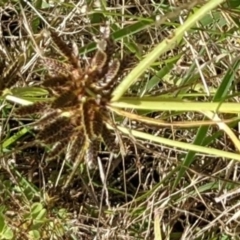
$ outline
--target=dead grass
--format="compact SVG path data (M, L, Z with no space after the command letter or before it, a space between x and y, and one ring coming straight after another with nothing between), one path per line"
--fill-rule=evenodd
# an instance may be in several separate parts
M20 100L36 101L49 99L48 91L41 88L41 82L46 73L39 61L42 55L54 56L56 50L46 33L49 26L61 33L66 42L75 41L83 57L91 57L95 46L93 38L99 35L99 28L104 22L109 21L119 50L119 58L123 55L134 55L133 67L139 63L155 46L167 38L171 38L173 30L186 21L191 11L188 4L176 6L170 1L160 5L153 1L144 1L144 5L137 1L110 1L106 8L97 1L91 2L87 7L79 1L64 1L50 5L42 1L33 1L32 5L26 3L21 7L13 1L1 5L0 12L2 36L0 40L1 59L8 67L18 58L21 66L15 74L16 84L2 84L1 110L2 110L1 122L0 227L0 239L173 239L239 239L239 163L232 156L228 158L219 154L215 154L212 150L222 150L226 153L239 153L238 145L233 140L232 134L238 138L238 111L216 112L218 118L230 128L215 123L215 117L209 117L213 111L201 109L195 111L174 109L174 103L182 102L207 103L238 103L239 99L238 66L239 34L237 14L239 10L226 5L212 11L187 32L177 46L161 55L147 71L125 93L133 102L136 97L155 97L153 104L160 106L170 100L169 110L136 109L124 109L128 116L113 114L116 125L173 141L203 147L207 147L208 151L189 151L192 149L151 141L151 139L135 138L134 131L120 135L126 151L125 157L120 154L115 158L103 146L99 153L98 169L90 170L83 163L68 188L62 191L62 186L71 172L73 163L69 163L60 158L56 161L46 162L46 148L33 144L35 133L28 125L35 117L21 118L14 115L14 110ZM154 21L160 17L167 16L165 21L159 25ZM18 98L14 103L8 101L9 95ZM158 120L160 125L149 124L150 119ZM203 5L204 1L199 1L194 11ZM147 122L140 121L142 117L148 118ZM17 149L29 143L27 148Z

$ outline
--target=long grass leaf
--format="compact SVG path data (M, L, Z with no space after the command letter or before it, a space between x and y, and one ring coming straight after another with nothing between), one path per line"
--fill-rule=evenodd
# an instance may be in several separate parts
M148 54L146 56L127 76L119 85L114 91L112 101L116 101L120 99L123 95L129 88L132 84L134 84L145 71L155 62L157 58L167 51L174 48L181 41L183 34L196 24L196 22L200 20L203 16L223 2L225 1L223 0L212 0L207 3L203 6L187 19L187 21L173 32L172 36L166 39L158 45Z

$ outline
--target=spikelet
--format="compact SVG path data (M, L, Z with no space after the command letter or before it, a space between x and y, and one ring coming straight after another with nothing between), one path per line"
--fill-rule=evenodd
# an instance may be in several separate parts
M36 126L40 126L42 127L52 122L60 115L62 111L57 109L53 109L55 110L51 110L45 114L40 119L33 124Z
M82 115L83 113L82 120L84 128L84 131L86 138L87 139L91 140L95 138L95 135L93 131L93 123L92 125L94 118L94 112L92 106L92 104L89 100L89 102L83 103L82 108Z
M81 149L79 149L78 153L75 159L75 164L78 163L78 164L82 162L84 159L86 152L86 151L89 147L90 141L85 138L84 137L84 141L82 146Z
M89 146L89 142L85 140L83 146L79 150L77 156L76 156L74 165L72 170L66 182L67 183L65 183L63 188L65 189L69 184L74 176L78 168L78 167L84 158L86 151L86 150Z
M10 65L6 68L4 70L2 74L1 79L4 81L8 81L18 70L19 72L20 67L20 63L18 59L16 60Z
M75 67L73 68L77 68L78 66L78 60L76 54L74 54L74 53L62 39L58 36L56 32L51 31L51 35L52 39L59 49L64 55L65 56L69 59L70 63Z
M73 128L72 124L70 123L70 119L66 117L60 117L53 122L45 126L45 128L37 135L37 139L45 143L46 144L51 144L55 142L57 142L69 137L72 134Z
M63 63L57 60L49 58L44 58L42 61L44 65L45 65L48 70L50 75L54 77L63 76L69 76L71 71L73 70L71 65Z
M56 132L59 131L60 128L64 128L66 126L70 123L70 119L66 117L59 117L57 118L56 118L51 122L44 127L43 129L37 136L38 139L42 140L49 136L50 134L50 136Z
M99 142L98 140L95 140L90 143L88 148L87 148L85 156L85 160L87 164L91 169L95 166L96 166L97 158L98 156Z
M46 107L46 103L44 102L36 102L30 105L25 106L21 106L15 110L15 113L20 116L24 116L34 114L42 113Z
M110 62L108 71L105 76L104 79L104 83L102 85L103 88L105 88L109 86L109 84L110 86L113 80L114 80L118 73L120 68L120 62L116 59L114 59L114 60Z
M64 128L62 128L58 130L55 130L55 133L47 138L41 141L45 142L43 143L45 144L52 144L56 142L61 140L62 141L66 139L70 139L70 138L73 133L73 127L71 126L67 126Z
M69 79L67 76L59 75L60 76L50 77L45 80L44 81L42 84L42 86L47 87L51 87L53 88L58 87L66 83Z
M48 160L54 159L58 157L66 148L68 144L68 141L70 140L66 139L64 141L58 142L55 144L54 145L50 151L48 152L47 157Z
M70 91L68 91L64 93L55 99L52 104L51 107L55 109L55 108L59 108L72 107L77 105L78 103L78 98L71 89Z
M92 121L92 130L96 138L100 137L103 129L103 123L101 115L99 112L100 111L95 111L94 114L94 119Z
M124 56L124 57L121 61L119 70L117 76L114 78L122 78L125 73L126 75L127 70L132 68L136 62L137 60L136 56L134 54L130 54L126 56Z
M110 93L112 90L113 85L114 87L114 80L115 80L120 68L120 63L116 58L109 63L108 69L104 76L103 80L102 80L95 84L92 84L91 87L92 88L96 91L99 92L104 93L105 96L107 94L105 93Z
M107 55L104 51L100 50L98 50L95 54L91 61L90 65L90 69L89 70L91 74L96 74L96 76L98 72L101 72L102 68L106 65L107 59L108 61Z
M95 54L90 63L90 67L89 68L87 71L89 81L88 82L89 86L92 83L97 81L103 77L107 70L108 56L105 50L106 48L107 42L104 40L97 42L97 49L98 49Z
M0 84L1 88L0 90L3 90L5 88L9 88L13 86L18 80L17 72L20 70L21 66L22 59L21 57L15 61L10 65L9 66L2 69L2 72L0 80Z
M105 39L105 42L106 46L104 51L104 48L100 45L104 45L103 44L99 44L97 45L99 50L96 53L91 63L91 70L89 74L91 77L90 79L92 80L90 84L95 82L99 82L100 79L104 78L108 71L109 67L109 65L108 64L112 57L114 50L109 48L109 43L108 39ZM92 70L92 69L94 69L93 73Z
M83 132L79 132L74 138L69 149L68 150L66 155L68 156L66 158L71 161L74 161L81 150L84 144L85 140L85 138L83 134L81 133Z

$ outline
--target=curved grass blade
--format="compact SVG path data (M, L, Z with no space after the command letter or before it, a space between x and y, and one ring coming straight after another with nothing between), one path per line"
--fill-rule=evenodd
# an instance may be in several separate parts
M118 127L119 130L125 134L134 136L134 137L162 144L185 150L188 150L196 152L203 153L209 155L209 154L215 156L219 157L220 156L224 158L233 159L239 161L240 161L240 155L237 153L226 152L226 151L205 147L199 145L186 143L160 137L149 134L134 130L129 129L122 127Z
M184 32L189 30L198 21L206 14L211 10L213 9L223 2L225 1L223 0L212 0L208 2L187 19L185 23L179 27L173 32L172 36L166 39L158 45L148 54L146 56L127 76L118 86L113 93L112 102L119 100L132 84L134 84L145 71L155 62L157 58L167 51L174 48L181 40L184 33Z

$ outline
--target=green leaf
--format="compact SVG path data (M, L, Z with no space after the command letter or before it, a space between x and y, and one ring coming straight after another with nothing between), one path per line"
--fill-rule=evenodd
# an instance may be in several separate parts
M34 33L37 33L39 24L40 24L40 19L38 17L34 18L31 22L31 26Z
M12 94L17 97L39 97L48 95L48 91L46 89L37 87L23 87L19 88L13 88L11 91Z
M1 145L1 148L4 152L6 149L7 148L14 143L23 136L30 131L26 128L24 128L22 129L18 132L9 138L4 141Z
M6 225L4 219L3 215L1 213L0 216L0 233L2 233Z
M33 218L34 219L38 218L38 216L43 209L43 207L41 203L33 203L33 205L31 207L31 214Z
M119 30L115 32L114 31L113 37L115 40L122 39L124 37L126 37L132 35L141 31L144 29L145 29L154 23L155 23L155 20L153 19L149 19L147 20L142 20L136 23Z
M33 4L36 9L40 9L42 5L42 0L35 0L33 3Z
M42 209L38 214L35 219L38 220L44 221L45 219L46 213L47 213L46 209Z
M144 92L147 92L153 88L157 85L158 85L161 80L170 72L178 60L179 60L180 56L176 56L178 57L173 58L163 67L150 79L146 85ZM140 95L142 95L141 93Z
M41 203L34 203L31 208L31 214L33 222L32 229L33 230L39 229L45 222L47 220L45 219L46 213L46 209L44 209Z
M59 209L58 213L57 213L60 218L64 218L67 217L67 210L63 208L62 208L60 209Z
M12 230L8 227L7 226L3 234L2 235L3 238L2 239L8 240L13 239L14 235Z
M235 72L236 72L239 66L240 62L238 59L228 71L224 77L224 78L214 97L213 101L219 101L219 99L223 100L227 95L231 87L232 83L233 80L235 76ZM185 173L189 166L193 163L195 155L196 152L191 151L189 152L188 152L185 158L179 171L176 179L174 183L173 188L175 188ZM201 126L198 130L197 134L193 143L193 144L202 146L206 137L209 127L207 126ZM219 107L221 107L221 104L219 104Z
M240 6L240 1L238 0L228 0L227 3L228 7L232 8L236 8Z
M38 230L33 230L29 231L29 235L28 233L30 239L32 240L36 240L41 239L41 236Z

